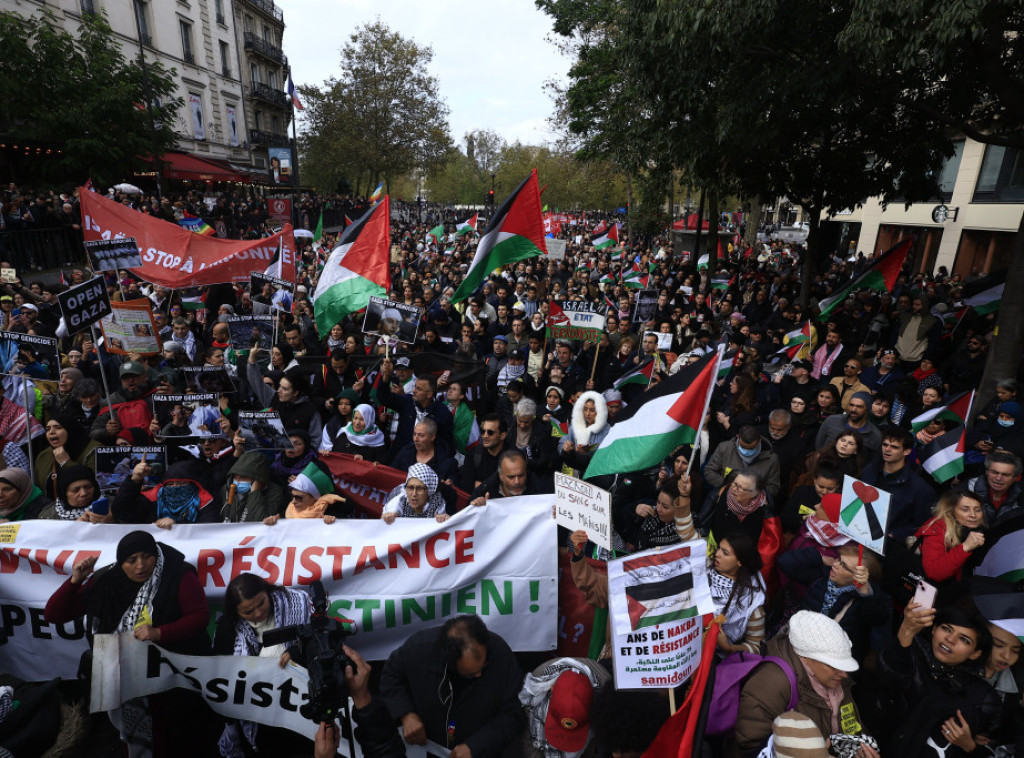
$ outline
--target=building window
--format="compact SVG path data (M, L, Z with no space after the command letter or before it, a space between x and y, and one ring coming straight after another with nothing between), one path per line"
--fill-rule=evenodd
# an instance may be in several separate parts
M96 14L95 0L80 0L80 7L83 16L91 16Z
M261 120L262 121L261 117L262 115L260 111L256 110L254 113L254 121L256 130L262 130Z
M227 77L231 77L230 56L229 45L222 41L219 44L222 69L223 76Z
M249 14L244 14L244 31L249 32L253 31L254 21L253 16Z
M192 25L184 21L179 21L181 39L183 55L183 59L188 63L195 63L192 41Z
M280 133L280 119L276 116L272 116L272 131L275 135Z
M225 19L223 7L223 0L215 0L214 4L215 10L216 21L221 24L225 24Z
M261 84L260 74L260 70L258 64L254 63L250 63L250 71L251 81L253 85Z
M940 199L946 202L951 201L956 179L958 174L965 145L965 140L957 140L954 144L954 154L945 160L939 174L938 180L940 192Z
M276 71L272 70L268 70L267 79L267 83L269 87L275 90L279 89L278 88L277 81L277 76Z
M1024 152L1018 149L992 145L987 145L976 185L973 200L975 202L1024 202Z
M148 16L148 3L143 0L133 0L137 29L140 41L143 45L152 46L152 41Z

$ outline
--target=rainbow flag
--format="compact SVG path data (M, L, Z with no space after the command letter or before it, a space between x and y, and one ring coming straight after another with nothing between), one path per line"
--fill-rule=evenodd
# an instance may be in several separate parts
M183 217L178 223L181 227L194 233L208 236L215 233L215 229L205 223L202 218L197 217L185 211Z

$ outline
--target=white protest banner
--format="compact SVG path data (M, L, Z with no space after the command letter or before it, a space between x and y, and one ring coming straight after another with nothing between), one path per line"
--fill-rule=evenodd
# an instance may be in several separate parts
M593 304L587 302L552 299L549 304L549 313L546 324L546 335L549 340L565 339L574 340L599 341L605 326L606 315Z
M891 496L889 492L879 489L846 474L843 485L839 518L836 524L837 531L879 554L884 555L885 532L890 510Z
M557 631L557 529L551 514L553 495L497 499L485 506L467 508L445 521L400 518L390 525L378 519L340 520L329 526L319 520L281 519L274 527L261 524L175 525L170 531L146 526L158 541L176 547L195 568L212 607L220 608L227 583L240 573L252 572L276 584L299 587L321 579L331 602L328 612L354 620L358 631L351 644L370 660L381 660L414 632L437 625L455 614L477 614L515 650L554 650ZM47 600L68 577L75 563L96 555L99 568L114 561L118 540L139 526L37 521L0 524L0 622L9 639L0 648L0 670L30 680L75 676L81 654L86 648L82 619L64 624L50 624L42 615Z
M565 256L567 244L567 240L550 237L546 240L547 254L548 260L563 260Z
M0 282L5 283L16 283L17 279L16 270L12 268L2 268L0 271Z
M609 602L612 619L612 640L616 689L673 687L687 680L699 663L701 647L701 616L714 612L707 576L706 563L707 545L702 539L647 551L608 562Z
M555 472L555 483L556 523L572 531L582 529L586 531L590 541L608 550L612 550L611 539L611 494L606 491L574 477Z

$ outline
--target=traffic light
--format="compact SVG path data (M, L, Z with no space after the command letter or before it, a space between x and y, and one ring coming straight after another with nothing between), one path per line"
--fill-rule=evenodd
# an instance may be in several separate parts
M487 204L492 205L494 204L495 196L494 190L490 190L487 194L487 201L486 199Z

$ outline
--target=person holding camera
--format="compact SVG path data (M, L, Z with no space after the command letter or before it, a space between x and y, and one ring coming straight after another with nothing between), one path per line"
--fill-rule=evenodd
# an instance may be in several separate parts
M263 634L273 629L309 623L312 607L309 595L303 591L275 585L252 573L242 573L233 579L225 589L224 612L218 621L214 637L213 654L267 657L276 659L282 668L297 656L299 646L282 644L264 645ZM261 754L285 753L305 749L306 742L301 736L287 730L245 721L231 720L225 726L218 743L219 754L227 758L243 758L254 750Z

